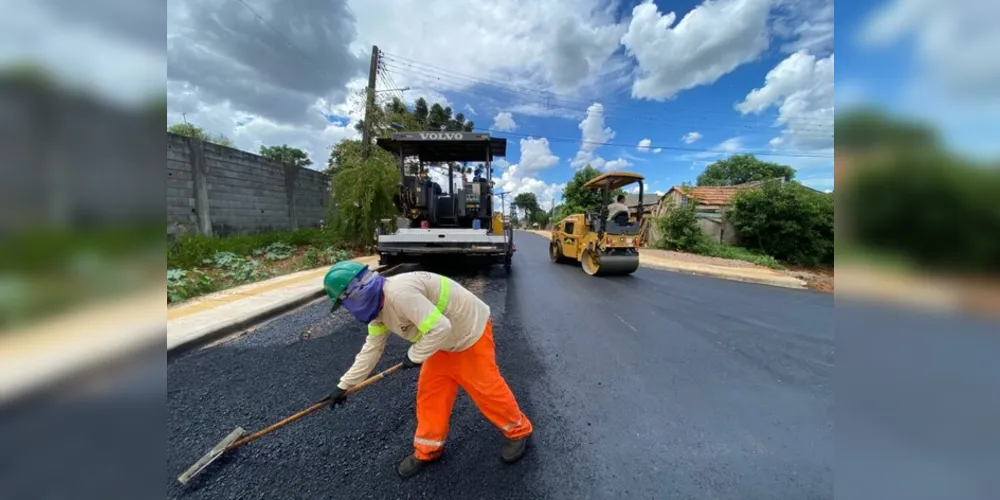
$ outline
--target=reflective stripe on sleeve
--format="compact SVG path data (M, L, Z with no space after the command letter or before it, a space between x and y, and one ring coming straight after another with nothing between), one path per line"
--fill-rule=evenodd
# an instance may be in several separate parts
M450 283L446 277L442 276L439 294L435 309L422 320L417 327L419 333L410 342L415 343L419 341L423 335L435 326L441 318L450 298Z
M382 324L368 324L368 335L381 335L386 333L390 330L386 325Z

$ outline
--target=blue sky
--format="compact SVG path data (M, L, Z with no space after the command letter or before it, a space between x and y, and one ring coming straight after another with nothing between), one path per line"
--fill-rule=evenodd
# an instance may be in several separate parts
M526 160L520 141L546 139L550 153L559 158L556 164L532 170L529 178L553 187L566 182L576 170L574 163L584 137L581 126L592 103L599 103L603 109L603 129L612 129L593 142L604 143L590 153L609 165L643 174L647 179L647 191L666 191L672 186L694 181L705 165L734 153L754 153L763 159L796 166L800 180L818 189L833 189L832 115L827 119L805 117L800 133L822 142L828 138L829 146L816 148L774 147L768 142L781 135L783 127L777 124L779 100L758 114L743 114L735 108L752 90L764 87L767 74L792 53L785 45L797 41L798 33L777 34L772 20L765 25L770 41L762 51L719 75L714 81L690 86L665 99L633 99L633 85L646 62L630 55L622 43L611 54L616 71L601 74L599 82L576 91L559 92L460 72L434 64L389 54L386 72L389 78L381 87L387 88L402 80L415 89L403 96L411 102L427 88L475 121L478 128L509 139L507 163L524 165ZM679 31L688 13L702 5L702 2L670 2L666 11L663 2L656 2L661 17L672 11L677 13L672 28ZM637 2L619 4L611 19L627 30ZM507 184L507 189L534 191L545 199L545 190L521 178ZM498 113L509 113L516 128L494 128L494 119ZM833 45L810 52L818 59L831 55ZM712 60L699 62L687 61L688 66L711 66ZM642 150L638 147L641 140L648 140L651 147ZM689 133L699 136L694 142L682 140ZM500 177L506 164L502 161L496 175ZM770 16L777 17L780 13L776 6ZM528 112L518 112L526 107L536 108ZM548 190L558 198L557 188ZM712 58L711 49L703 57ZM750 3L736 0L729 4ZM728 48L721 42L720 51Z
M627 169L647 176L648 190L659 191L694 180L707 164L735 153L756 153L760 158L797 167L799 180L818 189L833 189L834 21L832 0L723 0L678 2L623 0L507 0L487 2L364 0L326 0L274 15L276 0L247 0L260 18L234 2L174 0L178 6L168 12L168 121L186 120L231 138L239 148L254 151L262 145L285 144L306 150L318 168L325 164L330 146L358 136L353 127L362 114L352 96L366 85L368 58L373 44L385 53L376 84L381 98L400 97L410 103L420 96L447 104L476 122L478 127L509 139L508 157L496 166L499 190L535 193L543 204L559 199L563 185L585 162L602 169ZM304 29L319 19L325 19L318 29ZM389 90L408 86L406 93Z
M246 5L228 0L171 0L167 31L168 124L185 120L229 137L239 148L254 152L262 145L287 144L307 151L316 168L322 168L334 143L359 136L354 128L363 108L350 98L366 85L370 49L375 44L386 54L377 85L380 90L409 86L407 93L385 92L411 102L420 96L448 103L483 127L510 139L509 155L497 173L501 190L536 193L543 204L560 195L561 187L586 160L604 168L626 168L646 175L653 191L693 181L706 164L733 153L749 153L798 168L798 180L818 189L833 189L833 107L863 100L939 125L946 140L960 151L983 156L1000 154L994 131L1000 123L1000 62L994 41L1000 3L985 0L838 2L835 23L833 0L723 0L678 2L622 0L500 0L493 2L457 2L453 0L322 0L280 10L278 0L246 0ZM636 149L644 138L659 152ZM834 80L834 52L840 52L841 65ZM592 147L582 141L589 137L607 145ZM695 131L697 141L680 140Z
M996 140L996 131L1000 123L999 88L1000 60L994 55L999 48L994 33L1000 10L1000 4L979 0L961 0L929 3L910 0L893 0L873 3L856 1L837 3L836 28L837 32L836 51L841 55L836 78L837 104L840 109L859 103L871 105L935 126L949 146L960 152L976 157L995 159L1000 153L1000 141Z

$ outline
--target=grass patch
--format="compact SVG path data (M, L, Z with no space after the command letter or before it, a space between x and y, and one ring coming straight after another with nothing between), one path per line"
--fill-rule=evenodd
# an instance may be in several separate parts
M735 260L744 261L778 270L785 268L773 257L741 247L714 242L706 241L699 245L695 252L700 255Z
M224 238L214 238L194 235L180 238L172 244L168 252L167 290L169 303L176 303L201 295L298 271L312 269L351 259L358 253L335 244L329 234L317 229L304 229L297 231L236 236Z
M289 252L293 247L311 246L321 248L331 247L342 248L330 232L314 228L307 228L294 231L238 235L220 238L200 235L187 235L179 237L170 245L167 255L167 268L190 268L202 265L205 260L211 259L219 252L226 252L245 257L252 256L255 251L263 252L259 256L267 257L269 250L271 256Z

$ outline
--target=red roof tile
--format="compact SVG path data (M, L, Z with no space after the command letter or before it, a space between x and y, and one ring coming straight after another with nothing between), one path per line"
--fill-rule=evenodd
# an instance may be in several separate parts
M676 190L687 195L690 198L696 199L700 204L707 205L726 205L730 203L734 197L739 191L751 188L759 187L759 183L748 183L750 184L735 186L701 186L697 187L693 186L673 186L670 191Z

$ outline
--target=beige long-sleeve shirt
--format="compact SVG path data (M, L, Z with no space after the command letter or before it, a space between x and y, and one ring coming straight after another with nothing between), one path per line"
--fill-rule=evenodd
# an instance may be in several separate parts
M412 343L408 353L409 359L420 364L437 351L462 351L472 346L481 338L490 315L489 306L471 292L447 277L430 272L418 271L387 277L383 288L384 300L380 313L368 326L368 335L364 344L350 368L339 381L338 388L348 389L367 378L381 357L388 339L388 333L393 333Z

